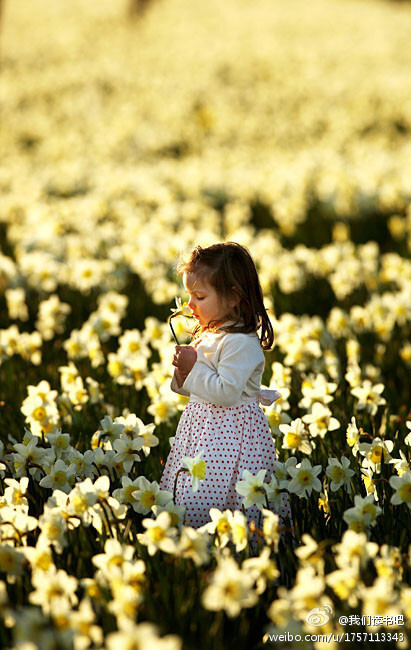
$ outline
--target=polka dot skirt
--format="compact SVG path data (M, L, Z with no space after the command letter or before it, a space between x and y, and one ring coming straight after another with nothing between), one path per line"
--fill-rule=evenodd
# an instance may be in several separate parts
M265 416L256 400L229 407L224 407L202 402L189 402L180 418L175 439L166 462L159 488L173 492L176 473L181 466L181 461L184 456L193 457L203 451L201 458L206 461L206 474L197 491L193 492L191 488L191 476L186 472L181 472L178 477L175 503L186 507L185 524L197 528L210 521L209 509L213 507L220 509L241 510L243 497L235 491L235 484L241 479L244 468L254 475L261 469L267 469L264 482L269 482L274 471L273 463L277 458L274 442ZM255 505L245 510L249 524L253 519L257 525L261 525L261 514ZM289 500L285 499L279 515L281 524L285 524L285 517L291 518Z

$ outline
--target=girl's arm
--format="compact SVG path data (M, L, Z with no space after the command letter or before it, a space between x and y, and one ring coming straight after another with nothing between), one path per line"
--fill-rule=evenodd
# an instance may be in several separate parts
M189 396L190 394L189 392L182 387L184 380L181 376L177 368L176 367L171 383L171 389L172 391L185 396Z
M223 406L231 406L237 403L240 399L247 382L258 366L261 366L261 374L264 367L264 356L256 338L245 334L228 334L223 341L219 359L216 370L201 361L201 356L195 363L184 382L183 388L196 395L215 404Z

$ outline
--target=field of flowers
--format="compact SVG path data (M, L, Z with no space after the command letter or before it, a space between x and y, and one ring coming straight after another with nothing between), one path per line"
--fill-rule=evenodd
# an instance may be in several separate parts
M411 6L367 0L224 0L155 0L142 18L130 18L127 1L17 0L4 3L0 38L0 648L26 650L209 650L275 647L334 649L352 640L366 648L408 648L410 639L411 421L410 403L411 227ZM276 335L275 348L266 354L265 386L278 389L283 397L265 410L278 450L277 477L267 484L261 475L247 481L242 512L212 510L208 527L198 531L184 525L184 512L158 484L186 398L170 391L174 343L167 320L177 298L187 298L174 268L182 251L223 240L245 244L255 258ZM294 521L282 530L274 512L285 492L291 500ZM261 508L261 519L248 529L243 512L253 502ZM184 317L172 320L179 340L189 341Z

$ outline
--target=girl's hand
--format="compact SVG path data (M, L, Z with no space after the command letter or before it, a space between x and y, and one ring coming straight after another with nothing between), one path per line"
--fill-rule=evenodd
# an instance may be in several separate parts
M191 346L183 346L177 345L175 348L175 353L173 359L173 364L177 369L181 377L185 380L195 363L197 359L197 352L195 348Z

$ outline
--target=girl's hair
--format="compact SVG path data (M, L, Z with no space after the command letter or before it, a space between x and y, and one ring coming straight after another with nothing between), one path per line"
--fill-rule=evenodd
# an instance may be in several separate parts
M206 248L198 246L193 250L187 260L180 262L177 266L177 272L181 275L185 273L192 273L204 280L215 289L220 298L226 303L236 292L240 298L239 302L226 313L226 318L235 321L233 325L221 328L225 331L249 333L261 330L259 337L260 343L263 349L270 349L274 341L274 332L263 302L263 295L256 268L249 251L244 247L234 242L227 242L212 245ZM195 330L195 334L203 330L200 326ZM207 330L211 328L213 324L209 322ZM234 326L241 321L243 321L240 326Z

